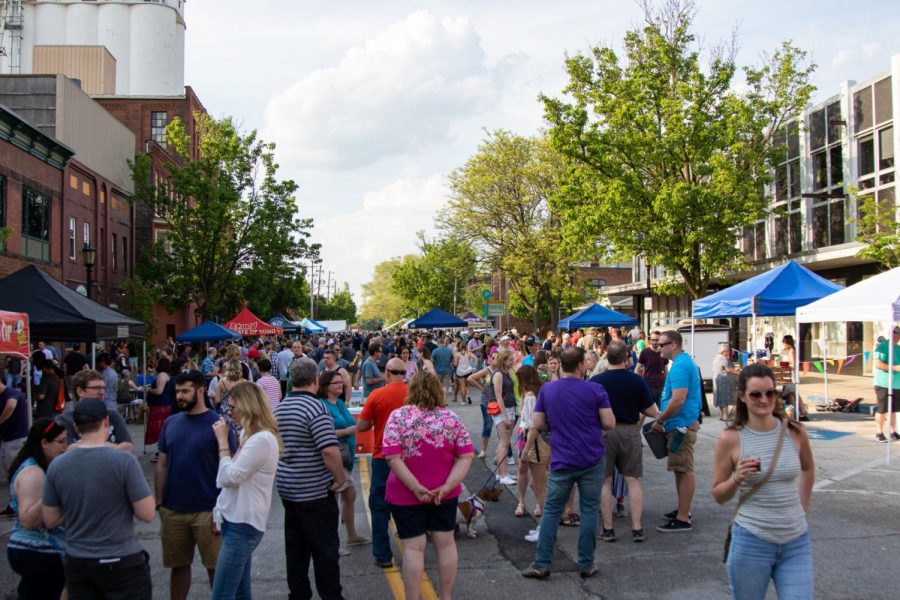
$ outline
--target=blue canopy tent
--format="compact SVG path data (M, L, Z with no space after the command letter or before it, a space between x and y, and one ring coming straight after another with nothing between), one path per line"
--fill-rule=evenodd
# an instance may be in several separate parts
M326 328L312 320L308 318L304 318L299 324L303 329L309 332L314 333L324 333L326 330Z
M283 332L286 334L298 334L302 332L302 327L297 323L288 319L282 313L275 313L267 322L271 325L282 328Z
M557 324L557 329L566 329L590 327L616 327L634 325L638 323L637 319L610 309L596 303L590 306L560 320Z
M241 339L241 335L211 321L206 321L186 331L174 339L178 342L185 342L189 343L198 342L204 342Z
M447 328L464 328L468 326L467 321L459 318L439 308L435 308L407 324L407 329L424 329Z

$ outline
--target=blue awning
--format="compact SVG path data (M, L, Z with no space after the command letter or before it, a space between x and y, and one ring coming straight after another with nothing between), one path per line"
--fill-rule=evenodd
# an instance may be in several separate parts
M204 342L241 339L241 335L211 321L206 321L186 331L175 338L175 342Z
M617 327L635 325L639 322L637 319L609 309L599 304L594 303L590 306L560 320L557 325L557 329L565 329L591 327Z
M439 308L435 308L406 325L408 329L424 329L447 328L464 328L468 326L467 322Z
M777 316L794 315L797 309L844 288L818 275L792 260L782 265L706 297L696 300L692 304L694 318L726 317Z

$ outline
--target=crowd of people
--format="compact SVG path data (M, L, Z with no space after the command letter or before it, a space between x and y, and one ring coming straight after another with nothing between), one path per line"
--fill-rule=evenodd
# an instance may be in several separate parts
M534 561L521 575L539 580L550 576L558 526L578 527L578 567L582 578L596 575L595 542L617 540L614 517L630 517L630 540L643 543L643 434L661 436L668 450L667 469L674 475L674 508L655 529L662 534L690 531L696 482L693 452L705 402L700 374L677 331L643 332L638 329L592 329L535 336L508 332L326 334L211 346L169 344L153 353L145 367L124 343L85 356L76 345L62 357L42 343L35 354L35 420L28 424L26 403L14 379L0 384L0 447L10 482L11 512L16 518L8 549L10 566L20 575L19 598L94 597L150 598L149 558L135 536L134 518L150 523L159 514L163 566L169 570L172 599L188 597L195 547L207 572L213 598L250 597L252 555L265 533L274 490L283 504L287 584L291 598L311 598L313 584L322 599L343 598L339 561L353 546L370 546L375 564L384 569L396 565L388 527L392 519L402 544L402 571L407 598L418 598L428 538L437 552L440 598L451 598L458 563L454 535L463 481L477 456L495 476L495 486L510 486L517 494L515 516L534 515L539 524L525 539L536 544ZM713 495L720 503L740 495L726 568L735 598L762 598L771 578L782 597L812 598L812 562L805 517L814 475L812 454L802 426L788 419L771 370L759 364L740 370L724 360L717 382L716 403L728 423L716 449ZM355 435L374 429L370 474L371 539L359 533L355 521ZM147 410L145 445L156 445L153 490L145 483L120 407L135 400ZM472 438L458 414L478 392L482 418L481 441ZM785 517L774 524L760 513L772 505ZM496 451L488 450L496 429Z

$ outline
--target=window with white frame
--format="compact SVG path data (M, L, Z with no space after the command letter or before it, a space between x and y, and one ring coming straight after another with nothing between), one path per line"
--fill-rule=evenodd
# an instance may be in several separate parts
M69 217L69 240L69 256L70 260L76 260L76 221L75 217Z
M853 95L854 128L857 151L858 183L860 198L869 197L876 199L876 210L893 214L896 209L895 174L895 150L893 140L892 100L891 77L887 77L857 90Z
M85 222L83 225L83 244L85 245L90 244L91 237L90 230L90 224Z

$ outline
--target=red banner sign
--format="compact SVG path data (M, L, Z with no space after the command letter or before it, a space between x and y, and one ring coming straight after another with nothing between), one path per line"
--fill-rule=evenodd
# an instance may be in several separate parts
M12 355L27 359L29 350L29 334L28 315L24 313L17 313L0 311L0 353Z

